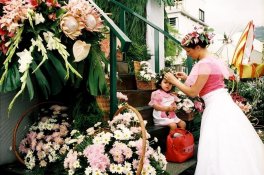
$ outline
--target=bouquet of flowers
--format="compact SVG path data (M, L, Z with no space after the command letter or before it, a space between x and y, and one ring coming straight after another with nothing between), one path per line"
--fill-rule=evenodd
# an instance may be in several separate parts
M140 68L138 72L136 72L136 76L137 80L146 81L148 81L155 80L156 74L152 69L150 63L146 61L141 61L140 64Z
M136 174L139 164L139 160L142 156L142 145L141 130L138 119L135 113L134 113L128 109L124 113L116 115L113 120L109 123L109 127L102 127L101 123L94 124L94 127L88 128L86 134L82 134L76 130L72 132L72 139L66 141L69 143L80 142L70 149L64 161L64 167L68 174L87 174L85 175L94 174L124 174L129 175ZM165 171L167 162L164 155L162 155L159 148L155 150L150 146L151 142L147 142L147 144L143 163L144 162L141 174L169 174Z
M65 143L65 138L69 137L70 131L70 127L71 127L68 115L66 112L66 106L53 105L48 109L42 108L39 114L39 120L32 125L29 129L29 131L25 138L21 141L19 147L19 151L24 160L25 164L28 169L35 169L40 168L45 169L49 164L57 162L62 155L68 152L68 147Z
M192 112L203 112L204 108L204 105L202 101L198 98L196 98L192 100L191 99L187 97L187 95L180 91L178 91L177 94L178 100L176 102L177 108L177 112L191 113Z
M101 52L99 43L104 37L103 32L105 27L98 11L93 5L90 0L73 0L69 1L63 0L0 0L0 23L1 27L0 32L1 37L0 42L0 62L1 66L0 73L0 92L8 92L20 89L11 102L8 109L11 109L17 97L27 88L30 99L33 99L36 88L40 88L39 92L43 92L45 97L59 93L68 80L76 86L80 86L82 77L87 90L90 94L95 96L107 93L107 86L105 82L105 75L101 62L107 63L103 52ZM100 83L93 83L96 81L100 81Z

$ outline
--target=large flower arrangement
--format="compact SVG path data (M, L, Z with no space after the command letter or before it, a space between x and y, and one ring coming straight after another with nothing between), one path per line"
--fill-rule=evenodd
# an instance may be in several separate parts
M142 156L143 147L141 142L143 142L140 124L139 120L134 112L128 108L114 117L112 121L105 123L98 122L94 126L89 128L83 133L76 129L70 130L66 129L69 125L64 125L66 122L59 123L54 121L54 117L48 119L46 118L33 125L26 138L21 143L20 149L25 155L26 166L34 172L41 168L46 171L51 170L55 171L60 168L60 174L76 174L80 175L99 174L124 174L129 175L136 174L139 165L139 161ZM147 174L152 175L157 174L164 175L169 174L165 171L167 163L165 156L161 153L159 147L156 150L151 147L152 141L146 140L146 147L142 170L141 174ZM59 118L64 116L61 111L61 114L56 114ZM49 168L52 164L57 166L53 169ZM60 130L61 126L67 126L62 131ZM149 133L146 138L150 138ZM54 173L49 171L50 175Z
M191 113L192 112L203 112L204 108L204 104L199 98L191 99L187 97L187 95L180 91L178 91L177 94L178 100L176 102L177 108L177 112Z
M70 136L71 125L70 119L67 113L67 107L58 105L54 105L49 108L42 108L40 114L39 112L39 117L38 121L33 124L29 129L29 131L25 138L22 140L19 146L19 151L24 160L25 165L29 169L46 168L50 164L58 161L61 155L67 153L69 148L65 143L65 139Z
M40 88L39 92L43 92L44 97L47 98L51 95L58 94L68 80L77 87L81 87L82 81L91 95L103 94L107 92L107 86L105 82L104 71L100 61L106 61L103 54L100 50L99 41L104 38L102 33L104 26L99 13L88 0L73 0L69 1L57 0L0 0L0 23L1 27L0 32L1 37L0 42L0 61L1 65L0 76L0 92L8 92L19 89L9 106L10 111L16 99L27 88L30 99L34 98L34 92ZM100 83L93 83L98 81Z

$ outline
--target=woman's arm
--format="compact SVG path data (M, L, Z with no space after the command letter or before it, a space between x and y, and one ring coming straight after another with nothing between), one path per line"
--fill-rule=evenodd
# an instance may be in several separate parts
M196 81L191 87L187 86L184 84L179 80L171 73L169 72L170 73L166 73L165 76L166 80L173 84L174 85L184 93L189 96L191 97L195 97L198 96L198 95L208 79L209 75L209 74L202 75L198 75L198 77Z

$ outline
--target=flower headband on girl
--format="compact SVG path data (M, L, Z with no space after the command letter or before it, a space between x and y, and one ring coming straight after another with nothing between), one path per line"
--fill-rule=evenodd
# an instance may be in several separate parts
M212 43L212 38L213 38L215 34L213 32L212 34L213 30L212 28L202 27L194 27L194 31L192 32L187 34L183 39L181 43L182 46L184 47L188 47L190 45L197 45L199 42L205 44L207 46Z

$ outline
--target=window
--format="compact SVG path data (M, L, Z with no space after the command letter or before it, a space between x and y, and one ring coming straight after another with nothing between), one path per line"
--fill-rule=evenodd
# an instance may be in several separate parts
M178 17L173 17L175 18L169 18L169 22L171 26L176 27L178 24Z
M200 9L199 10L199 19L204 22L205 20L204 15L204 11Z

